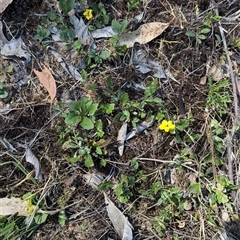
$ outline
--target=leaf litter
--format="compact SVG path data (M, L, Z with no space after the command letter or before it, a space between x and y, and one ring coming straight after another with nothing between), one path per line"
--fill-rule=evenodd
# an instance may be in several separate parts
M120 46L126 45L127 47L128 48L133 47L134 43L144 44L149 42L156 38L157 37L168 27L170 23L154 22L150 23L147 23L140 26L137 30L130 33L121 34L119 37L119 39L117 45Z
M43 68L41 72L35 69L33 69L34 73L37 75L38 79L44 87L48 92L49 93L50 99L51 104L52 104L56 96L57 89L55 80L50 71L45 65L42 65Z
M28 145L26 145L26 161L30 163L34 166L35 172L35 179L38 179L39 181L43 180L42 173L41 173L39 160L37 158L30 149Z
M113 225L115 230L118 234L122 240L132 240L133 238L132 230L133 228L132 226L126 217L115 205L109 198L105 192L103 192L106 205L106 210L107 208L108 215Z

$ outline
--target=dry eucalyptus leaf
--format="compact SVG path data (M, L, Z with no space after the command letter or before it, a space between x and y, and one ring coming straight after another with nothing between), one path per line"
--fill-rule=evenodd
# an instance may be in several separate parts
M78 38L85 46L88 42L88 40L89 34L88 27L84 22L82 18L80 16L80 19L75 16L75 11L73 10L68 14L69 16L72 23L73 21L74 28Z
M100 29L97 29L91 32L92 35L94 39L103 38L109 38L113 36L117 35L116 32L113 31L112 26L108 26Z
M123 155L124 147L124 143L126 138L127 128L127 122L124 122L118 133L117 142L118 140L118 145L119 155L121 156Z
M0 216L4 216L11 215L17 213L18 213L19 216L27 216L31 215L27 212L27 202L24 201L20 198L10 197L12 198L0 198Z
M103 192L105 200L106 206L107 204L106 208L108 213L108 215L117 233L120 237L123 240L131 240L133 239L132 228L133 228L130 223L124 215L114 204L108 197L105 192Z
M149 42L156 38L157 37L168 27L170 23L154 22L150 23L147 23L140 26L137 30L130 33L123 34L119 36L119 40L117 44L119 46L126 45L127 47L128 48L133 47L134 43L137 42L140 44L144 44Z
M10 5L13 0L4 0L0 1L0 13L2 13L8 6L9 5Z
M34 72L37 76L39 80L48 92L50 96L51 102L52 105L54 99L56 95L56 84L55 80L52 75L49 69L44 65L43 64L43 68L41 72L40 72L35 69L33 70Z
M16 39L12 39L8 42L3 45L1 49L1 55L7 58L11 58L10 59L14 56L19 58L22 59L20 60L25 59L26 64L27 63L31 60L31 56L29 52L28 53L27 48L21 37L20 37Z
M38 160L34 154L33 153L27 145L26 148L26 161L30 163L34 166L35 172L35 178L41 181L43 179L42 176L40 169L40 165Z

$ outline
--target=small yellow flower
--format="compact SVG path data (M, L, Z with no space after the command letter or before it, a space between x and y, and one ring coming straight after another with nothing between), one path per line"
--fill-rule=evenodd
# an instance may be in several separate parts
M93 16L93 12L92 14L93 10L91 9L86 9L83 14L87 20L90 20Z
M159 129L162 130L164 130L166 132L174 133L175 126L172 121L163 120L161 124L159 125Z

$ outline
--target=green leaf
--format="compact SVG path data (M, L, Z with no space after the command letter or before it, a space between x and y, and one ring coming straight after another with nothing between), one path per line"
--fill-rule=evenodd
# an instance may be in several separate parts
M147 97L151 96L156 92L157 88L158 80L155 78L152 82L149 87L146 88L144 93L145 97Z
M76 33L74 29L72 28L70 28L68 32L68 34L71 40L72 40L76 37Z
M121 26L119 22L115 20L112 20L112 24L111 24L113 31L117 33L122 33L120 32L121 30Z
M115 104L113 103L109 104L106 104L105 107L104 107L107 114L111 114L113 111L115 107Z
M85 159L84 163L86 167L93 167L94 165L92 158L93 157L89 154L87 154L85 158Z
M13 69L13 66L8 66L6 69L7 74L8 73L12 73Z
M85 116L80 124L80 126L84 129L89 130L94 128L94 124L92 120L90 118L86 117Z
M81 75L84 80L86 80L88 76L88 74L86 70L84 69L81 70Z
M130 118L130 112L128 110L124 110L123 113L126 117L126 118Z
M47 15L50 20L55 20L57 16L57 13L54 11L49 11L48 10Z
M8 92L5 90L1 90L0 93L0 98L2 98L2 99L7 97L8 96Z
M129 100L129 96L128 93L124 93L124 95L123 93L120 99L120 102L122 106L126 105L127 104Z
M110 52L108 51L101 51L99 57L104 60L108 59L110 56Z
M64 226L66 222L67 218L68 219L66 215L64 210L62 211L60 211L58 217L58 221L61 226Z
M214 190L216 195L217 201L219 204L225 204L230 201L229 200L229 199L227 195L217 189Z
M78 115L74 113L69 113L67 117L65 119L65 123L68 125L72 125L76 123L77 123L77 122L79 119L79 115Z
M113 123L120 121L122 120L119 120L123 117L121 116L124 116L122 112L121 112L117 113L117 114L113 119Z
M138 161L136 159L132 159L130 165L131 163L131 167L135 170L137 170L139 166Z
M88 56L91 58L95 58L97 56L95 51L94 50L90 50L92 51L89 51Z
M70 110L73 111L79 111L80 107L80 102L72 102L70 106L69 107Z
M198 183L193 183L189 186L189 190L190 190L194 192L198 195L199 195L201 191L200 184Z
M113 31L119 34L123 33L125 30L128 24L128 22L129 21L125 20L121 23L117 22L119 21L113 20L112 19L112 24L111 24Z
M94 103L92 104L88 107L88 111L89 115L94 115L98 108L98 103Z
M36 214L34 218L35 222L39 225L45 222L48 216L48 214L44 213L42 214Z
M75 0L60 0L59 3L59 5L64 14L66 14L72 10L74 6L75 2Z
M66 160L71 163L76 163L80 161L81 159L79 156L77 157L71 157Z
M128 24L128 21L125 19L126 20L122 21L121 26L121 32L122 34L125 30Z
M195 32L191 31L187 31L185 35L189 37L195 37L196 36Z
M107 163L107 161L103 159L101 159L100 162L100 166L106 167Z
M203 40L207 39L206 38L206 36L201 34L199 36L198 34L198 39Z
M203 28L200 32L200 34L206 34L210 32L212 30L208 28Z
M73 43L72 47L77 50L81 49L82 45L81 41L79 40L77 40Z

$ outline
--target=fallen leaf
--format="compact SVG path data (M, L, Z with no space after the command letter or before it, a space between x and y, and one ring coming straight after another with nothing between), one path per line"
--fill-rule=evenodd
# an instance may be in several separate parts
M88 43L88 39L89 35L88 27L84 22L82 18L80 16L80 19L75 16L75 11L73 10L68 13L68 14L70 18L70 21L73 23L76 34L78 38L82 43L84 45L86 45Z
M31 215L27 212L27 202L24 201L20 198L10 197L12 198L0 198L0 216L4 216L11 215L17 213L18 213L19 216L27 216Z
M34 72L37 76L39 80L47 91L48 91L49 94L51 99L51 104L52 104L54 99L56 95L56 84L55 80L52 75L48 68L44 65L43 64L43 68L41 72L40 72L35 69L33 70Z
M118 140L118 145L119 155L121 156L123 155L124 147L124 143L126 138L127 128L127 122L124 122L118 133L117 142Z
M1 55L7 58L11 58L10 59L14 56L19 58L20 60L25 59L26 64L27 63L31 60L31 56L29 52L28 53L27 48L21 37L20 37L16 39L12 39L8 42L3 45L1 49Z
M130 33L123 34L119 36L119 40L117 44L119 46L126 45L127 47L128 48L133 47L134 43L137 42L140 44L144 44L149 42L157 37L168 27L170 23L154 22L150 23L147 23L140 26L137 30Z
M113 36L117 35L117 33L113 31L112 26L108 26L100 29L97 29L91 32L92 35L94 39L103 38L109 38Z
M10 5L13 0L4 0L0 2L0 13L2 13L8 6L9 5Z
M41 181L42 179L42 175L40 169L40 165L38 160L34 154L33 153L27 145L26 148L26 161L30 163L34 166L35 172L35 178Z
M130 223L124 215L114 204L108 197L105 192L103 192L105 200L106 206L107 204L106 208L108 213L108 215L117 233L120 237L123 240L131 240L133 239L132 228L133 228Z

